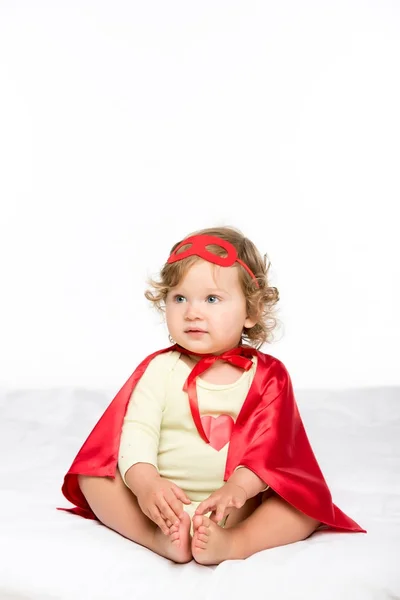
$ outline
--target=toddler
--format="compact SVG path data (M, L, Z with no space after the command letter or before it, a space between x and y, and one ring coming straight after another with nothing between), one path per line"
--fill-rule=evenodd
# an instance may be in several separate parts
M267 266L254 244L234 228L221 227L199 231L190 235L174 246L159 278L145 296L164 311L172 345L145 358L118 393L80 450L64 480L63 493L76 507L69 510L87 518L94 518L124 536L180 564L194 559L201 564L217 564L228 559L243 559L259 551L305 539L319 528L347 531L365 531L335 505L307 438L296 404L289 375L281 361L257 349L270 338L275 322L273 311L278 298L277 289L269 285Z

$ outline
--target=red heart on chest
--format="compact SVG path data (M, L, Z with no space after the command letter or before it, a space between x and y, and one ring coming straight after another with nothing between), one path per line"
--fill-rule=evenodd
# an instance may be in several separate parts
M211 446L218 451L222 449L230 440L234 424L232 417L228 415L221 415L216 418L211 416L205 416L201 417L202 425Z

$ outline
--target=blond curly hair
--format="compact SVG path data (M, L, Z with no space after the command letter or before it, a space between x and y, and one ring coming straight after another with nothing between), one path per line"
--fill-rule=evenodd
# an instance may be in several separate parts
M240 283L246 299L247 314L258 321L252 328L244 328L241 341L259 349L263 343L270 343L273 339L272 333L278 323L275 311L275 306L280 298L277 288L269 286L268 275L270 264L265 254L263 258L254 243L243 235L238 229L230 227L216 227L201 230L190 234L183 239L186 239L194 235L204 235L215 236L231 243L236 249L238 256L254 273L256 280L251 277L244 268L238 269ZM160 273L160 281L150 279L148 283L151 288L145 291L145 297L162 313L165 309L165 300L170 289L178 285L187 272L194 263L201 259L196 256L190 256L177 262L165 264ZM226 256L226 251L219 246L209 245L206 249L220 256ZM183 240L172 246L171 253L172 253ZM180 251L184 251L190 245L181 247Z

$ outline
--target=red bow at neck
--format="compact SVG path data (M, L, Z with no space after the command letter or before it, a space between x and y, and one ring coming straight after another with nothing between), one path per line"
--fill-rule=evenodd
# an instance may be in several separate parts
M207 354L199 354L189 351L183 347L177 346L177 350L183 354L190 355L201 356L202 357L193 368L183 386L183 391L188 393L190 409L196 427L202 439L209 445L210 441L203 427L199 410L196 385L196 380L201 374L212 366L217 360L222 360L247 371L252 367L253 363L251 357L255 354L255 350L249 347L238 346L219 355Z

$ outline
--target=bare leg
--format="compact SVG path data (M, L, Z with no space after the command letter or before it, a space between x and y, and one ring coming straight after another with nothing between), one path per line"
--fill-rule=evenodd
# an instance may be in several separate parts
M173 536L167 536L163 534L159 527L142 512L135 496L126 486L117 470L115 479L80 475L78 477L80 488L93 512L102 523L127 538L157 553L178 563L184 563L192 561L190 529L190 518L188 514L184 514L179 526L175 531Z
M228 559L244 559L259 551L303 540L310 536L318 526L319 522L305 515L276 495L266 498L248 517L241 521L239 513L235 515L235 523L227 524L227 528L221 528L205 516L196 516L193 521L194 533L192 544L192 555L199 564L218 564Z

